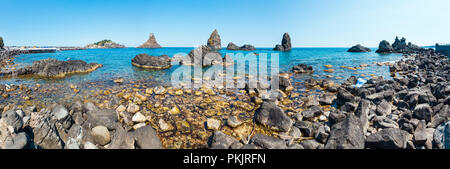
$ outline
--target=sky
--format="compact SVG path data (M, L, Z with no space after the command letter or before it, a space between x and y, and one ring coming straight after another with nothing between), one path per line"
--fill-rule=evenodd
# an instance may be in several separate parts
M376 48L381 40L387 40L392 43L396 36L405 37L409 41L422 46L431 45L438 43L450 43L450 0L288 0L126 0L0 0L0 34L8 46L81 46L105 39L110 39L118 43L128 46L138 46L147 40L150 33L154 33L158 42L165 47L192 47L204 44L213 30L217 28L222 40L222 46L226 46L230 41L238 45L251 44L257 47L272 47L281 42L283 33L289 32L294 47L347 47L357 44Z

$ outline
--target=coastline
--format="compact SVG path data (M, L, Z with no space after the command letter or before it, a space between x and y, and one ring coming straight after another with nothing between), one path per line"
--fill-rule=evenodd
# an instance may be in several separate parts
M275 144L282 146L276 148L333 148L329 139L349 139L333 130L332 120L335 124L340 124L334 116L341 120L351 120L354 116L347 117L346 112L356 111L361 105L353 99L346 98L349 94L364 98L370 95L359 95L359 90L351 87L357 80L353 77L338 85L324 79L314 79L305 82L304 87L294 84L297 88L306 88L305 92L290 91L281 91L282 96L275 102L293 123L288 132L274 130L270 127L254 122L255 112L261 111L261 104L268 101L257 96L256 92L243 90L231 91L223 89L209 89L203 88L199 90L177 89L169 87L162 87L157 84L149 87L145 81L128 81L119 83L113 88L97 91L89 91L89 85L84 90L77 86L43 87L39 85L30 86L16 85L11 86L1 85L3 98L17 98L19 102L24 101L25 105L1 104L4 114L10 110L22 109L25 117L32 117L36 114L54 113L54 104L61 105L70 113L64 118L70 119L71 125L89 132L92 128L85 125L103 121L94 115L88 115L98 111L109 111L115 116L108 116L108 123L112 122L115 124L102 124L107 126L115 125L114 129L110 131L115 135L120 133L133 136L134 128L145 126L152 126L152 128L144 127L150 132L154 131L161 141L161 147L157 144L155 148L272 148L264 145ZM71 95L62 96L63 103L40 103L39 94L64 89ZM96 145L97 148L134 148L131 144L120 142L122 138L113 137L111 143L103 145ZM80 148L86 148L87 144L97 142L87 133L75 144ZM369 120L374 129L386 128L385 123L394 123L382 117L380 121ZM404 58L410 58L414 61L421 61L420 56L437 57L435 53L419 53L415 55L405 54ZM394 80L384 80L371 82L370 87L395 83L403 81L394 76ZM230 126L229 117L237 117L239 126ZM416 148L415 140L407 139L406 143L412 148ZM211 119L219 120L219 126L208 126ZM340 102L341 106L335 107L330 104L330 99ZM61 138L61 143L68 143L71 137ZM401 59L390 66L394 67L399 63L404 63L406 59ZM444 64L448 65L448 59L438 57ZM328 92L329 88L338 88L338 91ZM371 130L371 135L383 130ZM61 132L68 132L67 129L60 128ZM360 145L352 148L368 148ZM394 113L392 106L390 114L403 115ZM280 144L282 140L287 141L285 145ZM373 104L369 112L374 110L373 106L378 104ZM292 81L293 73L288 77ZM379 108L375 106L375 115ZM420 143L420 147L429 145ZM447 102L444 97L440 102ZM133 114L140 110L140 115ZM145 119L138 119L142 114ZM23 92L34 94L23 95ZM432 122L430 118L424 122ZM400 123L394 122L401 128ZM212 137L213 143L208 142ZM415 135L415 131L409 134ZM352 125L348 122L344 124ZM395 100L392 104L396 105Z

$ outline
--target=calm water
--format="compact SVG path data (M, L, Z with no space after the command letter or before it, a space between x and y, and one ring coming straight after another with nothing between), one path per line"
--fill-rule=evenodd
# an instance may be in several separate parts
M179 53L188 53L194 48L172 48L150 49L127 48L125 49L94 49L70 51L63 51L55 53L28 54L20 55L15 59L15 63L24 66L32 64L33 61L49 58L54 58L60 60L83 60L89 63L93 62L105 65L101 68L88 74L79 75L75 75L59 80L29 79L1 79L0 83L60 83L78 83L107 80L120 77L136 80L151 78L161 82L170 82L171 73L181 65L175 65L171 68L166 70L149 70L133 67L130 60L137 54L146 53L150 55L161 55L165 54L171 57ZM361 74L373 74L390 78L389 70L387 66L377 66L372 63L377 62L395 61L401 59L401 54L392 54L382 55L374 52L366 53L350 53L346 52L347 48L296 48L289 52L280 52L274 51L268 48L260 48L255 51L235 51L221 50L221 54L231 53L235 54L241 52L245 55L249 53L279 53L280 71L287 71L295 65L302 63L313 66L315 73L311 75L296 76L296 81L301 81L307 78L324 78L328 75L332 75L332 80L341 81L353 75L358 77ZM363 70L357 70L357 71L340 68L340 66L358 66L361 64L369 64L370 66ZM334 73L327 73L323 71L326 64L333 65ZM232 58L238 61L243 58L236 57ZM258 56L250 59L258 59Z

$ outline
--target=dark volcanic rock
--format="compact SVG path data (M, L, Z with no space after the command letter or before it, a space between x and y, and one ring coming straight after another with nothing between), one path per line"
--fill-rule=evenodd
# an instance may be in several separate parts
M290 118L285 114L283 110L274 103L272 102L263 102L261 106L255 113L255 121L259 123L264 125L268 125L269 127L273 127L279 130L284 131L288 131L292 125L292 122Z
M136 147L140 149L162 149L162 144L155 130L150 126L145 126L140 128L139 128L134 131L128 133L135 141Z
M152 69L166 69L171 67L170 59L167 55L157 56L151 56L147 54L138 54L140 55L136 55L132 60L132 65L136 66L137 67Z
M155 37L153 33L151 33L148 40L143 44L138 47L139 48L162 48L157 42Z
M405 131L397 128L387 128L375 133L368 136L366 140L365 139L365 144L366 148L391 149L395 149L406 148L406 144L408 140L408 132Z
M384 40L380 42L378 50L375 52L380 53L390 53L394 51L393 47L392 47L388 41Z
M254 144L263 148L270 149L286 149L287 147L286 143L284 140L277 138L261 134L257 133L252 139L253 144Z
M218 50L222 49L221 44L221 39L219 35L217 30L214 30L210 36L210 37L207 42L207 46L213 50Z
M222 145L228 149L233 143L239 141L237 140L231 136L227 135L224 133L220 131L216 131L212 137L212 140L210 145L212 148L217 147L220 145Z
M432 118L432 112L433 112L431 107L427 104L420 104L416 106L413 112L413 116L421 120L427 120L425 121L430 122Z
M281 51L285 51L286 52L291 51L292 46L291 43L291 39L288 33L285 33L283 36L282 42L281 45L276 45L276 46L273 50Z
M363 46L359 44L358 44L354 46L349 49L348 52L371 52L371 49Z
M32 65L27 67L21 68L15 71L8 72L2 73L7 76L24 75L34 75L42 77L57 78L64 77L71 74L80 73L87 73L93 71L103 66L101 64L91 63L87 63L83 61L79 60L60 61L55 59L46 59L38 61L34 61Z
M4 44L3 39L0 35L0 50L3 50L4 48Z
M437 148L442 149L450 149L450 121L445 122L447 123L443 123L437 127L434 133L433 137L434 143L435 143Z
M352 114L351 114L343 121L333 125L331 129L331 132L327 142L325 146L325 149L363 149L364 147L364 135L363 131L361 127L360 121L357 117Z
M235 44L231 42L227 45L227 50L239 50L240 47Z
M244 45L240 47L235 44L231 42L230 42L227 47L227 50L240 50L247 51L251 51L255 50L255 47L251 45L247 44L244 44Z
M223 60L222 55L218 52L214 50L213 51L210 47L203 45L191 51L186 57L181 60L181 64L185 65L196 66L202 66L204 67L219 64L223 64Z
M310 74L314 72L313 68L311 67L313 66L309 66L305 64L299 64L295 66L292 69L293 72L296 73L305 73Z

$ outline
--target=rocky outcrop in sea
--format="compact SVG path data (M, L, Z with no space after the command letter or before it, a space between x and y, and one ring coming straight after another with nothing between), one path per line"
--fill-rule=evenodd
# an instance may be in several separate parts
M388 41L384 40L380 42L378 50L375 52L380 53L406 53L419 52L424 50L424 48L423 48L411 43L412 42L407 43L405 38L402 38L400 41L398 37L396 37L395 42L391 45Z
M218 50L222 49L221 44L221 40L220 35L219 35L217 30L215 29L210 36L210 37L207 42L207 46L212 50Z
M0 35L0 50L3 50L4 48L4 44L3 39Z
M250 51L254 51L255 49L255 47L251 45L247 44L244 44L244 45L240 47L235 44L231 42L230 42L227 47L227 50L237 50Z
M60 78L64 77L68 75L79 73L87 73L93 71L103 66L101 64L93 63L87 63L83 61L79 60L60 61L55 59L43 59L45 60L34 61L31 66L27 66L16 70L12 70L0 73L1 75L6 76L13 76L32 75L40 77L53 78Z
M167 55L157 56L151 56L147 54L138 54L140 55L136 55L132 60L132 65L138 67L150 69L167 69L171 67L170 59Z
M363 46L359 44L358 44L354 46L347 50L349 51L346 52L371 52L371 49Z
M138 47L139 48L162 48L158 43L156 40L156 39L153 33L152 32L149 36L149 39L143 44Z
M110 40L104 40L91 44L86 45L85 48L93 49L94 48L126 48L126 46L119 44L116 43Z
M292 46L291 43L291 39L288 33L285 33L282 40L281 45L277 44L273 50L279 51L283 51L288 52L286 51L291 51Z

